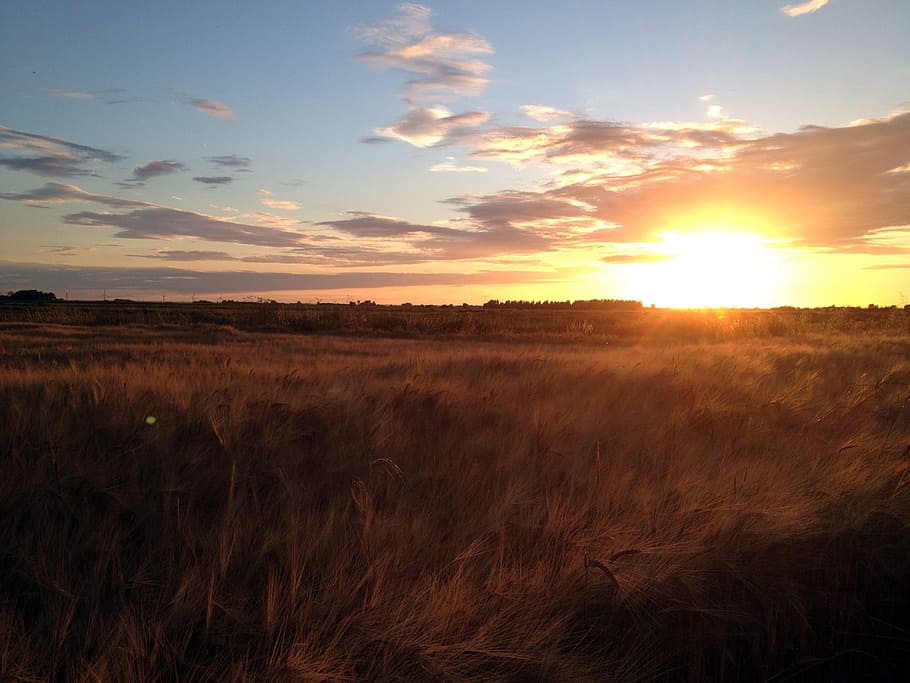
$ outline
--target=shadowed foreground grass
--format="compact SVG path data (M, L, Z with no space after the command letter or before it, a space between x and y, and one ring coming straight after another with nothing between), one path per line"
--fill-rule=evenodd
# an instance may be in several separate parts
M96 681L541 680L901 680L910 670L910 338L823 336L601 348L246 334L227 327L152 328L4 324L0 340L0 679Z

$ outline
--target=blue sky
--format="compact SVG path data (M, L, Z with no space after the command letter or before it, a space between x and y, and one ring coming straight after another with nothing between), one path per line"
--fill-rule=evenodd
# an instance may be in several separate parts
M102 291L140 298L269 296L283 300L369 298L385 302L481 302L489 298L639 298L665 305L804 305L897 303L910 292L910 108L910 4L896 0L693 2L440 2L426 5L377 2L297 2L258 3L9 2L0 9L0 289L39 288L94 298ZM729 291L729 300L711 300L719 288Z

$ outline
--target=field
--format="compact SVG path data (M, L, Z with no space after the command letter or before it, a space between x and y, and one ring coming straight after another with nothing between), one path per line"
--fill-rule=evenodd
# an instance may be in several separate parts
M660 312L617 313L292 307L60 306L0 310L0 627L0 681L611 681L906 680L910 673L910 311Z

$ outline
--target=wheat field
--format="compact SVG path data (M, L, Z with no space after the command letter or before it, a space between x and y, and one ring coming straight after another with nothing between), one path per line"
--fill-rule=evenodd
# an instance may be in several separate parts
M221 325L97 326L18 322L0 324L0 681L605 681L900 680L910 673L910 340L907 334L792 334L700 343L659 341L608 345L256 333Z

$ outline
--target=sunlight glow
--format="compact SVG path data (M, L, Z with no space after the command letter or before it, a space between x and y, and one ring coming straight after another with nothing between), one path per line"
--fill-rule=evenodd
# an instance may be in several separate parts
M638 285L646 301L652 301L663 307L764 307L776 305L782 264L772 251L768 249L764 236L752 233L717 230L718 226L705 226L703 231L692 233L669 231L659 235L662 239L659 248L668 255L666 260L649 264L642 264Z

